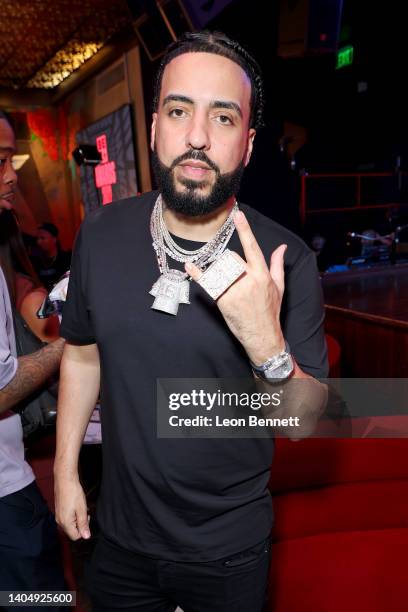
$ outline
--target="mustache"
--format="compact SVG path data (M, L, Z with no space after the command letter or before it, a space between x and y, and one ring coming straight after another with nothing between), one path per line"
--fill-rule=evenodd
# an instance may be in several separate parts
M192 160L195 161L199 161L205 163L209 168L213 170L220 176L220 170L218 166L211 160L208 157L203 151L199 150L192 150L185 153L181 155L174 160L171 165L170 170L173 170L175 166L176 166L184 161Z

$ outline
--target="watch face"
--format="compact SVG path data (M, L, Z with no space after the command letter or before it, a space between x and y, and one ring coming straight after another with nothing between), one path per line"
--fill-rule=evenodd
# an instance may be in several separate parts
M278 367L268 369L263 372L263 376L267 379L279 379L283 380L289 377L293 371L294 367L293 361L289 353L284 359L284 360Z

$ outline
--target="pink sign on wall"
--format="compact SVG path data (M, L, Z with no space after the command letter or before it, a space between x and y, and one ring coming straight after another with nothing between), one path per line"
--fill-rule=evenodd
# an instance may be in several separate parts
M85 143L96 146L101 158L100 164L95 165L88 165L84 164L80 166L81 191L86 214L93 210L116 201L134 196L139 192L137 183L135 154L132 118L130 105L128 104L99 119L78 132L76 136L77 143Z
M101 163L95 167L95 183L97 188L101 189L102 197L102 204L105 205L111 203L113 198L112 195L112 185L117 182L116 171L116 165L114 161L109 161L107 139L106 134L102 134L96 138L96 146L101 156Z

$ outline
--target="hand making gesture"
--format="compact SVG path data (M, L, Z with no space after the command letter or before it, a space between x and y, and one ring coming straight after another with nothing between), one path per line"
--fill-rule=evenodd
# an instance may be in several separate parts
M285 344L280 323L280 312L284 289L284 254L288 245L283 244L274 250L271 255L269 268L247 220L243 212L239 211L235 215L234 220L237 232L244 251L246 262L235 252L234 257L242 264L244 272L217 300L217 304L229 328L244 347L251 361L256 365L263 363L272 356L284 350ZM193 264L187 263L185 268L188 273L195 281L199 281L203 274L199 268Z

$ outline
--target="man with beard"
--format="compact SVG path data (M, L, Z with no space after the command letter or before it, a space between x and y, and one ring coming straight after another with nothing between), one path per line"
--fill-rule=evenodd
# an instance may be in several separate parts
M154 169L159 191L113 204L86 217L77 237L61 331L67 341L62 363L55 471L57 520L73 540L90 537L85 497L78 478L77 463L80 446L101 385L103 452L103 478L97 514L101 531L90 567L89 584L95 610L174 611L178 604L186 612L260 612L264 604L269 562L272 513L268 484L273 448L271 439L158 439L156 428L156 379L161 378L243 378L256 374L269 380L307 377L318 390L321 384L312 378L327 375L321 295L314 255L298 237L234 199L243 170L250 160L255 133L262 121L263 91L258 66L241 46L220 33L189 33L169 47L158 72L151 136Z
M35 353L17 358L12 309L6 278L11 286L13 275L13 268L18 262L10 261L10 256L1 257L2 245L9 237L0 231L0 262L5 266L4 273L0 266L0 591L61 590L65 588L58 546L56 524L37 486L33 472L24 458L23 429L18 411L22 402L45 383L59 368L64 340L58 339ZM16 146L14 132L6 114L0 111L0 224L5 223L6 217L11 214L17 180L12 161ZM4 610L12 609L5 605Z

